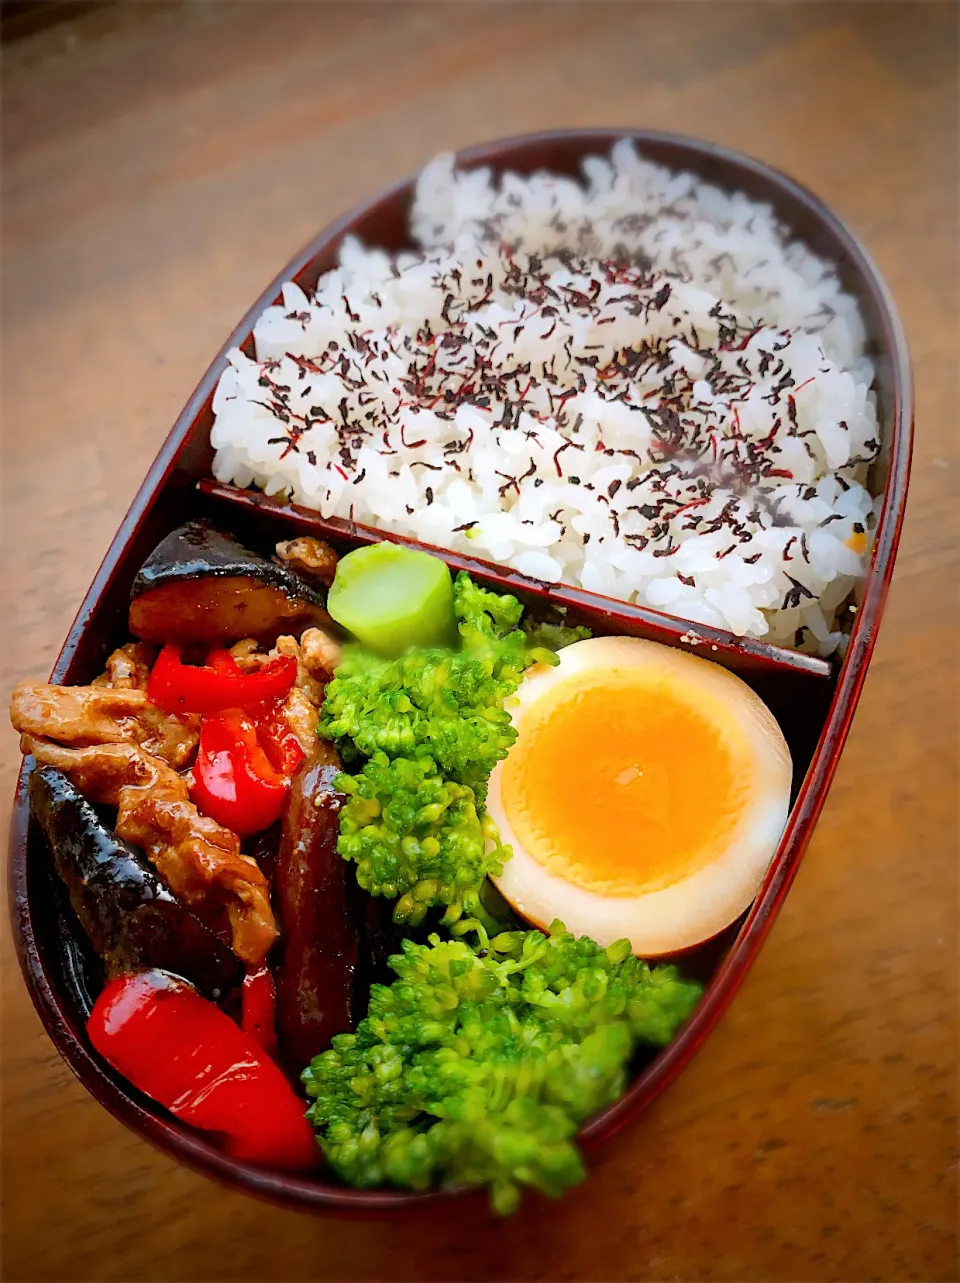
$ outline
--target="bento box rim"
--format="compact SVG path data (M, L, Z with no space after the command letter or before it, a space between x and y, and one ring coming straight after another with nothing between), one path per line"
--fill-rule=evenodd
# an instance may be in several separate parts
M619 138L631 138L637 145L675 148L689 158L677 166L695 171L706 160L729 168L731 189L745 175L805 207L849 261L882 320L885 355L891 363L892 397L888 473L872 556L858 612L818 744L765 881L728 954L713 975L689 1024L636 1078L621 1098L584 1125L579 1137L588 1153L634 1118L675 1079L718 1022L744 980L793 881L832 780L863 685L889 586L904 516L912 447L913 387L906 337L889 290L874 262L852 231L815 195L776 168L723 145L665 131L588 128L515 135L456 152L458 166L507 168L518 151L580 142L581 157L605 151ZM41 966L27 895L28 762L19 773L11 823L8 883L11 923L20 967L44 1027L67 1064L91 1094L115 1116L160 1149L227 1185L297 1209L372 1218L449 1203L482 1201L479 1191L433 1190L421 1193L390 1190L359 1190L317 1180L258 1169L232 1159L140 1099L88 1048L84 1034ZM123 568L127 550L157 497L169 481L193 426L204 412L226 363L226 353L247 339L261 310L278 297L281 286L339 240L376 207L412 190L415 174L392 184L330 223L280 271L244 315L206 371L160 449L115 536L80 607L52 671L51 681L61 681L106 587Z

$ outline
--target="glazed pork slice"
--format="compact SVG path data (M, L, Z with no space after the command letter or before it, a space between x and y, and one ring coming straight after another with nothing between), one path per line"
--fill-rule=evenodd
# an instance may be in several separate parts
M278 934L271 907L267 879L253 859L241 853L238 835L201 814L189 799L187 779L139 745L127 742L66 746L28 734L21 736L21 751L33 754L38 764L60 769L89 801L117 807L116 834L143 851L172 891L191 906L212 897L225 907L231 924L234 953L252 967L263 963Z
M191 714L175 715L164 712L151 703L144 690L132 688L115 689L110 686L66 686L34 683L27 681L16 686L11 698L10 715L14 728L23 734L55 741L60 744L79 746L126 743L142 747L146 753L160 759L174 769L182 769L193 760L199 739L200 717Z
M116 835L63 773L50 766L39 766L31 773L28 786L31 809L46 838L55 868L68 893L71 906L96 953L103 959L108 976L155 968L173 971L194 983L205 994L214 998L233 989L242 977L241 963L225 942L168 888L143 853Z
M107 660L106 671L95 679L92 684L117 690L146 690L152 665L156 656L156 649L139 642L129 642L116 649Z
M297 660L297 681L284 700L282 714L306 754L310 755L316 743L319 711L323 703L325 687L340 661L340 647L338 642L320 628L305 629L299 640L290 635L281 636L269 652L259 650L255 639L245 638L230 648L234 659L244 671L255 671L279 655L290 656Z
M334 549L324 541L314 536L301 536L277 543L275 551L278 559L305 580L318 582L328 587L333 583L339 558Z

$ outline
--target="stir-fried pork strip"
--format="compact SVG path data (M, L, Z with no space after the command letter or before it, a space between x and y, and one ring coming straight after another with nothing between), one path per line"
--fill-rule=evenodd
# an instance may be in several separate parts
M317 743L318 708L301 688L294 686L285 698L282 710L283 717L290 729L296 737L305 754L309 753Z
M200 717L191 714L175 715L164 712L150 702L144 690L97 685L78 687L32 683L26 680L16 687L11 698L10 715L13 726L19 732L77 746L122 743L134 744L178 770L187 767L195 755L199 736Z
M293 571L309 581L316 581L329 586L334 580L338 559L338 555L331 546L319 538L308 536L301 536L276 544L276 556Z
M302 666L308 675L325 685L331 678L341 659L341 647L338 641L323 630L318 628L305 629L299 643Z
M108 687L116 690L127 689L146 690L150 671L156 655L156 650L140 642L129 642L115 650L106 661L106 671L95 679L92 684L99 687Z
M189 799L189 779L176 773L193 762L199 736L200 718L192 714L170 715L155 707L145 695L152 651L138 643L130 643L111 654L106 672L89 687L70 687L24 682L13 693L10 714L24 753L33 753L40 764L59 767L90 801L118 806L117 835L142 848L170 888L191 904L212 896L225 906L232 924L234 952L247 963L262 963L277 935L267 881L254 859L242 854L237 835L201 814ZM232 652L240 667L252 672L277 655L292 655L298 663L297 681L284 701L284 716L307 754L315 748L317 723L325 685L339 661L339 645L320 629L307 629L300 639L283 635L270 653L260 651L252 638L236 643Z
M232 927L234 952L245 962L255 966L263 962L278 934L271 907L267 880L253 859L241 853L237 835L200 813L189 799L187 779L136 743L122 742L66 747L26 733L20 738L23 753L32 753L39 764L60 768L90 801L118 807L116 834L142 849L173 892L192 904L212 896L224 904Z
M284 701L283 716L308 755L315 747L319 710L323 702L325 685L331 678L340 658L340 645L321 629L311 628L304 631L299 641L290 635L280 636L271 652L258 651L256 640L247 638L235 644L230 651L238 665L246 671L254 671L279 655L293 656L298 662L297 682Z

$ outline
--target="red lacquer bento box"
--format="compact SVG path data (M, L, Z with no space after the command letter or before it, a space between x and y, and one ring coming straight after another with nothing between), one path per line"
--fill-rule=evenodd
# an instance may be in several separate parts
M634 635L706 655L745 679L772 709L790 746L794 764L792 805L786 828L759 894L744 918L684 960L706 987L692 1018L668 1047L642 1065L624 1095L583 1127L580 1140L588 1152L639 1114L683 1069L720 1019L757 955L791 883L827 795L868 668L891 576L905 507L911 448L913 402L907 343L887 288L859 241L816 197L776 170L728 149L688 138L631 130L583 130L524 136L471 149L458 155L458 164L527 173L539 170L576 175L583 157L607 152L618 138L631 137L645 158L768 203L794 236L835 265L844 287L859 303L867 334L867 354L874 363L881 448L870 478L872 493L884 495L868 573L859 594L855 619L843 662L829 662L560 585L546 585L485 561L439 552L453 569L466 569L483 585L513 592L524 601L564 605L571 622L583 622L596 632ZM407 222L414 180L405 180L351 211L321 233L266 288L213 361L164 444L103 561L59 655L51 680L60 683L87 683L97 674L111 648L124 640L128 599L136 571L158 540L190 517L206 516L255 547L298 533L320 534L342 552L383 537L376 531L218 483L211 476L212 399L230 347L252 352L252 326L263 308L278 300L281 283L292 280L308 289L336 263L338 247L348 233L394 252L409 244ZM323 1169L309 1178L266 1171L234 1160L125 1084L94 1052L84 1033L87 978L76 925L52 894L48 852L26 805L29 758L19 778L10 843L9 883L13 928L21 969L43 1023L62 1056L93 1096L126 1124L169 1154L240 1189L304 1210L375 1216L463 1196L456 1191L417 1193L346 1188Z

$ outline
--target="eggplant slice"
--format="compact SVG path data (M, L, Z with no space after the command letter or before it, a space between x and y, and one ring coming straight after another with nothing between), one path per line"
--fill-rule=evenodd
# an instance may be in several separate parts
M95 951L103 958L108 976L155 967L171 971L194 983L203 993L215 998L239 982L243 972L233 952L168 889L142 854L105 827L94 808L60 771L51 767L36 768L29 779L30 806L49 844L57 874L68 890L71 905Z
M398 950L398 933L391 921L392 904L369 896L357 885L355 871L337 852L340 808L346 797L334 787L341 764L336 748L326 740L318 740L315 750L294 775L284 812L274 877L274 905L282 935L274 971L277 994L277 1028L281 1058L295 1081L314 1057L328 1047L333 1036L354 1029L366 1012L371 982L391 980L385 958Z
M249 636L268 646L282 633L298 634L308 627L330 625L325 590L300 578L292 570L255 554L205 520L193 520L174 531L159 543L140 568L132 587L129 626L134 635L157 646L169 642L185 645L225 645Z

